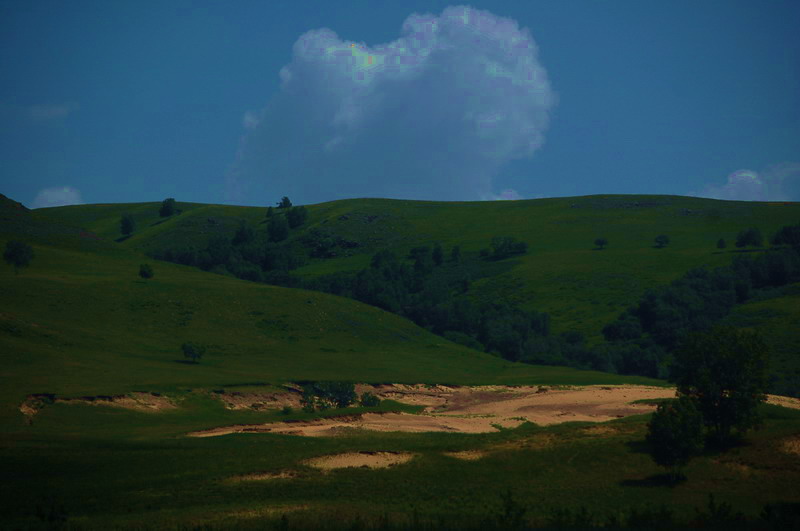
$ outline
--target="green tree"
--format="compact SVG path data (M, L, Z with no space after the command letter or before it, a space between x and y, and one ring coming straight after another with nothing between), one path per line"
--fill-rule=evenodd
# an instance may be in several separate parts
M768 386L767 372L769 359L768 347L757 333L728 327L716 327L709 331L690 334L681 340L674 354L670 378L677 386L678 393L695 399L704 419L704 423L709 429L712 442L724 444L730 441L734 428L739 435L760 424L760 419L757 410L758 405L766 400L766 390Z
M295 228L304 224L307 218L307 210L303 205L298 207L291 207L287 212L287 218L288 224L290 228Z
M760 230L757 228L753 227L741 231L737 234L736 243L735 242L736 247L744 247L748 246L761 247L763 244L763 239Z
M725 249L727 245L724 239L720 238L717 243L717 248L720 249Z
M361 406L366 407L375 407L379 405L381 401L379 397L370 392L364 392L361 396L359 401L360 401Z
M206 350L206 347L192 342L186 342L181 345L181 347L184 357L189 359L195 363L198 363L198 361L204 354Z
M175 212L175 198L168 198L163 201L158 214L162 217L167 217L172 216Z
M271 206L267 208L266 213L266 218L271 218L273 215L273 207Z
M609 243L607 239L604 237L600 238L597 238L594 242L594 244L600 248L602 250Z
M242 221L237 229L231 244L236 245L245 244L251 242L255 239L255 234L253 228L246 223L247 222Z
M27 267L34 256L32 248L27 244L20 241L13 240L7 242L3 257L5 261L14 266L15 274L18 274L20 268Z
M442 265L444 258L444 254L441 245L437 242L434 246L432 253L432 258L435 265L438 266Z
M131 214L123 214L120 221L120 229L122 234L127 236L135 231L135 221Z
M669 470L670 477L674 481L682 477L681 470L695 456L699 454L703 447L704 431L703 417L694 398L687 396L680 396L678 400L659 404L648 425L647 441L650 447L651 456L658 465L665 467Z
M277 204L278 208L283 209L291 208L292 207L292 203L288 197L287 196L283 196L281 200Z
M140 265L139 274L143 279L148 279L153 277L154 273L152 268L150 264L142 264Z
M655 238L656 247L657 246L658 248L662 248L670 243L670 238L666 235L660 235Z
M800 224L793 226L785 226L777 231L772 240L773 245L791 245L796 247L800 247Z
M289 226L285 216L279 215L275 215L270 220L268 228L268 234L270 242L279 242L285 240L289 234Z

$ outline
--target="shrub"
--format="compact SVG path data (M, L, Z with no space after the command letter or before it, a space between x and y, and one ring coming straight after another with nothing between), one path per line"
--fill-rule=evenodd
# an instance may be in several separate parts
M650 446L651 457L659 465L667 468L673 481L677 480L681 476L680 469L686 465L691 458L699 454L703 446L703 418L697 406L695 399L687 396L681 396L677 401L661 402L648 425L647 441Z
M12 241L7 242L3 257L5 261L14 266L15 274L18 274L20 268L27 267L34 256L32 248L24 242L12 240Z
M750 246L761 247L763 243L762 235L758 228L750 228L739 232L736 239L735 247L743 247Z
M153 267L149 264L141 264L139 271L139 276L144 279L151 279L154 275Z
M666 235L660 235L655 238L655 241L657 248L662 248L669 244L670 240L668 236Z
M206 350L205 346L197 344L190 342L186 342L181 345L181 347L184 357L191 359L194 363L198 363L198 361L204 354Z
M381 401L379 397L369 392L364 392L360 398L360 404L365 407L375 407L379 405Z
M121 217L120 224L120 230L123 235L127 236L135 231L135 221L131 214L125 214Z

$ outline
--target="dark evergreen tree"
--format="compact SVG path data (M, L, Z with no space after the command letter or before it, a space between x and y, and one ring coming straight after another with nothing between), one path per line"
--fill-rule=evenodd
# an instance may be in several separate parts
M717 248L720 249L725 249L727 245L724 239L720 238L717 243Z
M603 237L604 238L597 238L594 242L594 244L600 248L602 250L609 243L607 239Z
M283 209L287 209L292 207L292 203L288 197L284 196L277 204L278 208Z

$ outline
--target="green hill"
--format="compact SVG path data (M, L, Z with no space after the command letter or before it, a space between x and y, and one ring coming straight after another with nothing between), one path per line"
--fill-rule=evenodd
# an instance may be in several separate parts
M554 333L572 329L583 333L593 344L601 339L601 329L650 288L668 283L693 267L727 265L740 250L732 247L738 231L755 226L767 237L781 227L800 221L800 203L765 203L715 200L677 196L605 195L516 201L480 202L433 202L372 199L345 200L308 206L309 220L289 237L298 242L311 231L319 231L350 244L336 249L336 258L313 259L292 273L304 278L340 271L356 270L368 266L371 255L383 248L391 248L401 255L414 247L441 242L446 253L456 244L466 253L476 254L489 246L492 236L511 236L528 243L529 253L512 259L496 273L474 282L470 289L474 297L483 300L507 300L550 315ZM140 229L121 245L144 252L167 249L202 248L216 233L231 237L242 219L261 231L265 231L265 208L178 203L183 213L168 219L158 217L159 203L69 206L41 210L43 214L77 224L110 239L120 237L119 222L122 212L131 212ZM671 242L664 249L655 249L654 238L660 234L669 235ZM597 250L593 241L602 236L611 242L604 250ZM721 237L729 244L722 253L715 246Z
M545 428L530 424L486 434L358 432L319 438L247 433L205 438L184 437L189 431L216 426L307 419L306 413L225 409L213 390L240 390L302 380L475 384L665 384L644 378L514 363L454 344L398 316L350 299L321 293L260 284L147 258L144 253L175 247L202 247L216 234L230 238L243 218L263 232L265 209L179 203L180 214L161 219L157 203L72 206L31 211L0 196L0 246L13 239L31 244L35 257L18 275L8 263L0 263L0 471L0 526L14 529L365 528L510 528L520 519L540 525L585 527L589 518L598 523L624 520L640 526L725 518L725 506L792 527L796 506L798 412L764 405L766 425L732 451L699 456L687 468L687 483L666 486L642 444L648 416L629 417L601 425L572 422ZM730 242L743 227L758 226L765 235L798 219L798 206L725 202L661 196L605 196L496 203L435 203L377 200L350 200L309 206L309 220L290 236L296 246L315 229L337 242L335 258L313 259L293 273L307 278L365 267L375 252L388 246L403 254L415 246L441 242L447 252L456 244L473 258L496 235L515 237L529 244L528 254L487 264L469 290L475 298L508 299L552 314L556 330L578 329L593 336L648 287L660 285L701 264L726 265L734 253L717 251L714 244L721 236ZM736 309L732 324L763 329L788 363L796 363L796 293L791 285ZM55 402L28 420L18 409L28 394L47 393L68 397L126 394L135 391L159 392L176 401L178 408L155 413ZM383 470L353 468L324 473L305 464L307 459L346 452L412 452L412 462ZM184 362L179 346L188 340L209 346L199 365ZM120 239L119 218L125 212L134 216L138 229L131 238ZM152 263L156 275L147 281L137 276L140 263ZM654 250L652 238L664 232L674 243ZM486 456L469 462L456 458L453 452L477 452ZM594 251L592 241L602 235L610 240L607 250ZM708 493L723 504L708 512ZM241 481L248 473L274 479ZM338 415L364 411L349 409L324 413ZM382 411L398 410L399 404L387 403Z
M524 383L543 382L572 383L637 381L633 379L560 368L515 364L451 343L395 315L342 297L252 283L175 264L151 261L136 251L131 241L122 246L108 239L109 235L79 216L66 223L54 222L48 211L28 212L3 203L0 247L13 238L30 242L36 258L16 276L9 263L0 265L0 343L5 354L3 376L14 384L1 386L5 415L18 415L14 410L28 393L83 394L113 394L143 388L154 391L203 386L220 386L237 382L330 379L377 382ZM188 340L209 345L209 350L200 366L182 365L180 345ZM139 263L154 263L155 277L146 281L138 276ZM110 206L79 206L77 212L110 211ZM155 238L164 228L157 225L152 228ZM181 225L175 219L162 225ZM71 213L77 209L57 209Z

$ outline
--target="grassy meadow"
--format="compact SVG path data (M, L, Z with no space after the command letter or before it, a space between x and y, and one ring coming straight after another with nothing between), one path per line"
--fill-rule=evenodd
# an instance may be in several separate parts
M218 426L310 418L308 413L225 409L212 390L273 389L285 382L329 380L376 383L585 385L590 384L668 384L647 378L514 363L452 343L400 317L353 300L315 292L259 284L147 258L144 253L170 245L200 246L215 234L232 234L242 218L263 230L265 208L176 203L182 214L160 219L157 203L73 206L27 211L0 197L0 244L21 239L34 247L35 259L17 275L9 264L0 262L0 471L0 528L159 529L441 527L508 528L523 524L556 526L575 522L581 507L596 520L666 507L678 520L697 519L712 493L716 500L754 518L766 503L798 503L800 411L764 405L765 425L734 449L699 456L686 468L687 482L669 486L643 446L647 414L602 424L569 423L548 427L525 425L488 434L355 432L339 437L310 438L275 434L237 434L205 438L186 438L189 431ZM291 238L318 227L359 243L348 255L312 261L295 272L308 277L364 267L377 249L392 248L399 253L433 242L477 254L495 236L513 236L530 244L528 254L510 259L495 274L474 282L475 297L505 298L551 315L554 331L577 330L596 340L602 327L649 288L667 283L693 267L726 265L737 251L732 244L738 230L757 225L765 236L800 219L800 205L732 202L672 196L594 196L507 202L445 203L367 199L309 205L309 220ZM738 307L728 318L733 325L760 329L784 365L798 369L798 293L796 285ZM29 420L18 409L28 395L40 392L69 397L127 394L135 391L158 392L175 400L178 408L152 413L89 405L51 404ZM322 472L303 463L307 458L350 451L403 451L416 455L409 463L382 470L350 469ZM185 362L179 346L186 340L206 344L209 349L198 365ZM292 478L257 481L235 481L241 474L290 471ZM120 214L133 214L138 230L129 238L120 238ZM488 451L483 459L465 462L444 453L472 449ZM155 276L147 281L138 276L139 263L153 263ZM667 233L673 241L663 249L654 248L653 237ZM410 407L386 401L379 408L400 412ZM366 409L328 410L325 415L356 414ZM597 251L592 241L603 235L611 244ZM724 237L730 246L722 253L714 244Z

